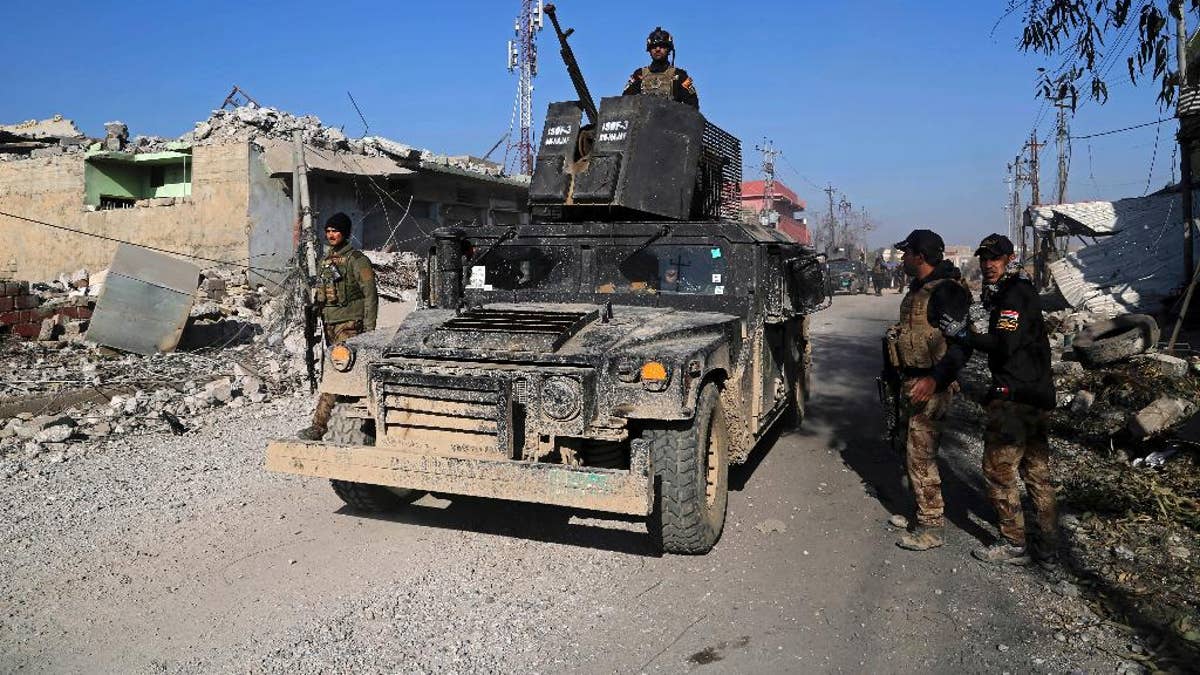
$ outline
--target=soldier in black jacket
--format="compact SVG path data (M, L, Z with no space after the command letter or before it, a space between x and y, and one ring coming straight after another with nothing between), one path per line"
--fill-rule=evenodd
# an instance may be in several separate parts
M650 53L652 60L651 65L635 70L626 85L622 95L644 94L660 96L698 108L698 96L692 79L684 69L675 67L672 59L668 59L675 51L672 35L659 26L649 34L646 43L646 50Z
M984 281L983 304L990 313L988 333L972 333L965 322L946 315L939 325L949 339L987 353L992 380L988 401L983 466L989 497L997 512L1001 540L997 544L972 551L974 556L984 561L1023 564L1030 562L1017 479L1019 471L1033 504L1040 537L1033 550L1048 568L1054 565L1056 545L1056 496L1050 477L1047 432L1047 411L1055 408L1055 391L1052 380L1049 343L1036 290L1028 279L1007 269L1015 257L1013 243L1004 235L992 234L984 239L977 250Z

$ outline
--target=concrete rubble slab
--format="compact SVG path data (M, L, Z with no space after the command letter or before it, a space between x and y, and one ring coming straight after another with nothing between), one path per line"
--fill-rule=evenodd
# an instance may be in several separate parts
M172 351L178 343L194 300L200 273L200 267L171 256L128 244L120 244L113 258L88 331L88 339L97 344L142 354Z

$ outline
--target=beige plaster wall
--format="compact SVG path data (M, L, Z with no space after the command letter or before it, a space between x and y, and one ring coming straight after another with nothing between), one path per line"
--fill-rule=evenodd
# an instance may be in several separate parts
M84 159L79 155L0 162L0 210L59 225L178 252L222 260L244 262L248 256L249 224L248 210L250 149L247 143L194 147L192 196L188 202L173 205L88 212L84 207ZM116 248L115 243L0 216L0 268L15 258L18 279L47 280L82 267L95 271L106 268ZM202 268L213 264L196 261Z

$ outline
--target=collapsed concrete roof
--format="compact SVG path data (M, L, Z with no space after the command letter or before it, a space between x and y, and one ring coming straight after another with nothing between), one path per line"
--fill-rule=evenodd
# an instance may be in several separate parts
M306 156L312 170L343 174L384 176L410 174L418 170L442 171L491 182L497 181L523 187L528 185L528 176L505 176L501 165L467 155L447 156L376 136L349 138L340 128L327 126L316 116L308 115L297 116L274 108L250 105L235 108L214 110L208 118L195 124L193 129L177 138L138 135L122 147L122 151L138 154L184 149L188 147L235 142L250 142L263 149L270 172L275 175L292 173L291 146L293 133L298 130L309 151ZM20 159L51 144L65 146L55 152L84 152L89 142L70 120L56 116L43 122L32 121L0 127L0 144L10 128L23 135L10 139L8 152L0 145L0 159ZM71 145L60 141L59 133L72 133L84 143Z
M72 120L67 119L60 115L56 115L51 118L44 120L30 120L16 124L0 125L0 131L11 135L33 140L43 140L52 139L56 141L62 138L79 138L84 136Z
M1163 193L1143 197L1124 199L1113 202L1087 202L1080 205L1056 205L1052 207L1032 207L1036 211L1050 210L1054 214L1072 214L1071 218L1078 225L1091 214L1096 216L1088 229L1097 233L1107 232L1109 236L1049 264L1048 268L1061 294L1073 308L1087 310L1103 316L1113 316L1129 312L1157 312L1164 301L1177 292L1186 282L1182 271L1183 261L1180 193ZM1113 214L1107 221L1101 217L1105 212Z

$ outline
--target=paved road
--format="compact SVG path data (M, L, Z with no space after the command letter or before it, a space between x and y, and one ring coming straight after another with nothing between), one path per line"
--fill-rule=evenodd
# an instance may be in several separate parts
M115 672L581 671L586 672L1062 672L1076 666L1111 670L1113 662L1086 645L1056 641L1050 618L1082 609L1054 595L1030 572L985 569L966 554L985 532L974 450L951 437L946 455L951 522L948 547L921 554L897 550L887 517L908 508L894 460L882 454L873 385L880 331L898 310L898 295L839 297L831 309L813 317L817 387L805 429L772 439L733 475L726 531L716 550L704 557L654 556L640 522L580 517L558 509L466 499L426 499L392 518L368 518L345 511L324 481L266 474L259 469L264 441L301 426L310 402L301 397L275 401L254 413L231 412L196 437L147 436L98 450L1 485L0 671Z

